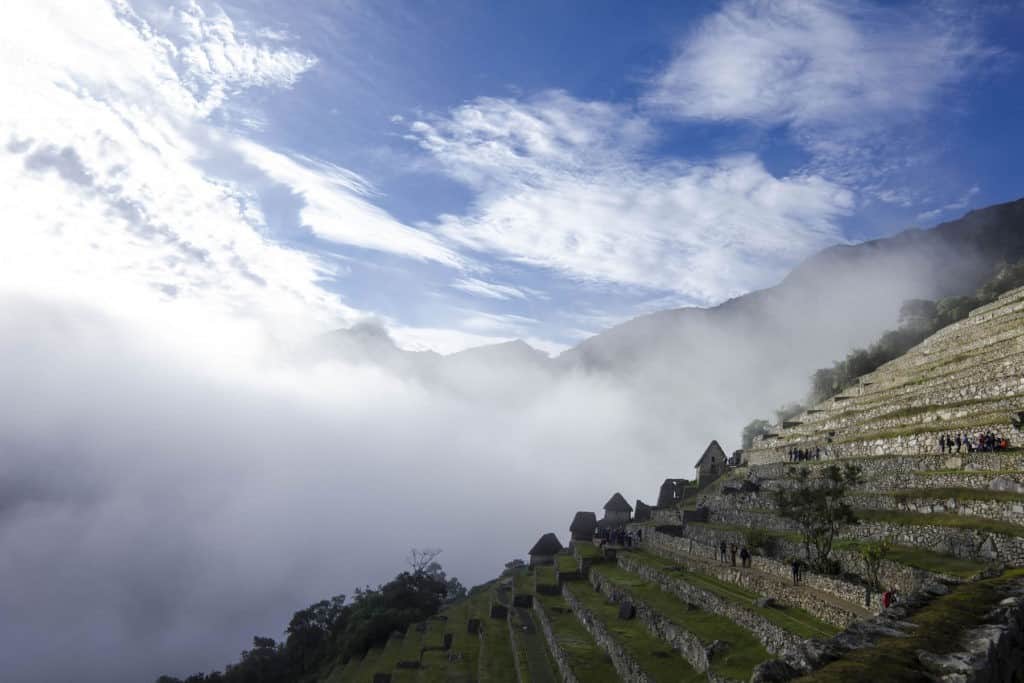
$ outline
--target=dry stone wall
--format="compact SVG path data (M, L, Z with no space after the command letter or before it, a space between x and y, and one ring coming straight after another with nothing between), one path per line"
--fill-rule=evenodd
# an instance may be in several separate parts
M621 567L655 583L664 590L674 595L679 599L725 617L750 631L770 653L779 654L795 646L801 639L779 627L763 617L750 610L728 601L709 591L663 573L648 565L624 555L618 560Z
M611 601L620 604L624 602L633 606L636 612L635 616L651 634L667 643L676 650L699 672L707 672L710 667L709 651L699 638L681 626L672 622L659 613L655 607L639 599L629 591L608 581L598 568L593 568L590 574L590 581L594 588L602 593Z
M643 670L639 664L618 642L607 630L603 625L574 595L570 586L567 584L562 586L562 593L564 598L586 630L591 634L598 646L602 648L609 656L615 669L623 683L656 683Z

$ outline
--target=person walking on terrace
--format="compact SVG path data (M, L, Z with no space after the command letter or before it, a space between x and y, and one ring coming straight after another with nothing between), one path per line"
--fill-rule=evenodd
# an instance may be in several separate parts
M955 438L956 452L959 454L961 450L962 440L960 434L958 433Z
M730 551L731 564L734 568L736 565L737 548L735 544L730 544Z
M792 562L791 567L793 582L794 585L798 585L800 582L800 563L799 559L794 559Z
M751 566L751 555L746 546L743 546L740 551L741 565L744 569Z
M944 454L946 451L946 438L945 434L941 434L939 438L940 451Z
M724 563L726 560L726 543L724 540L720 542L719 547L720 560Z

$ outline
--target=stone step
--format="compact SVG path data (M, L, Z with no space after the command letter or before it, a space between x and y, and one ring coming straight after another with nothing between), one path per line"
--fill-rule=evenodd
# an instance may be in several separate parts
M549 650L557 665L563 681L583 683L590 681L612 681L618 679L618 675L608 654L598 646L591 635L577 619L559 591L557 595L538 595L534 603L534 612L539 626L547 641Z
M654 636L664 641L683 656L696 671L708 673L711 677L719 680L748 681L756 664L769 659L769 654L752 632L714 611L702 609L691 601L680 599L674 592L665 590L657 583L615 564L606 564L591 570L590 583L607 598L624 609L634 611L636 619Z
M620 620L618 605L611 603L588 583L580 580L566 582L562 585L563 597L579 621L609 657L620 679L626 681L667 683L680 681L695 683L707 681L708 677L692 668L687 661L660 639L653 636L635 620Z

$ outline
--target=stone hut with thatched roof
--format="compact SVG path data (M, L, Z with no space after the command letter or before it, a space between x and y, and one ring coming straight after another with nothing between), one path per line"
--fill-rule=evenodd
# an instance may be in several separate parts
M726 468L727 456L716 440L713 440L706 449L701 457L696 464L696 468L698 472L698 487L703 488L718 478L725 472Z
M622 526L630 522L633 508L619 492L616 492L604 506L604 516L600 523L601 526L610 527Z
M563 550L562 545L554 533L550 532L543 535L534 545L529 552L530 562L531 567L542 565L549 565L554 563L555 556Z
M578 511L575 515L570 526L571 538L574 541L592 541L597 527L597 518L595 512L585 511Z

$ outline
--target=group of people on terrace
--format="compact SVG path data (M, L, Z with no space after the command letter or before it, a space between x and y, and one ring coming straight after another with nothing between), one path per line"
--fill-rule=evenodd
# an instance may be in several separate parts
M727 552L732 564L735 568L736 564L737 555L738 553L741 561L741 566L745 568L752 566L752 555L745 545L737 549L737 544L727 544L724 540L719 543L719 554L721 562L726 563Z
M991 431L979 433L976 438L966 433L956 433L952 436L945 434L940 435L939 440L940 452L945 453L960 453L962 448L964 452L989 452L1009 449L1009 441L1004 437Z
M641 545L643 529L628 530L621 527L599 527L595 534L595 539L597 547L602 547L605 545L611 545L632 548L632 547Z
M790 448L788 452L789 460L791 462L803 462L813 460L820 460L823 452L819 445L812 448Z

